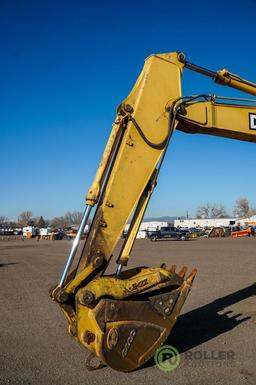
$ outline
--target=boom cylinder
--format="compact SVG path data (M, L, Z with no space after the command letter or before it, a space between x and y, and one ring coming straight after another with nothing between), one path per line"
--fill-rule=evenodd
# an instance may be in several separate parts
M225 69L217 71L213 71L203 68L205 67L198 66L187 61L184 53L180 52L178 55L178 60L183 63L185 67L191 70L212 78L217 84L229 86L230 87L255 96L256 94L256 84L252 82L246 80L236 75L231 73Z

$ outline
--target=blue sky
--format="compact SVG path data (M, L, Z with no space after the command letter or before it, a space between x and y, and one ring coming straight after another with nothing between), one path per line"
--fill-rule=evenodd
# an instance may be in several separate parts
M127 96L142 68L144 58L150 54L182 50L191 62L213 70L224 68L256 82L255 24L256 4L254 0L234 1L229 0L177 2L157 0L119 2L114 0L93 2L81 1L18 1L7 0L0 3L0 36L1 50L0 73L0 145L1 163L0 214L14 219L22 210L32 210L34 214L50 218L64 213L68 210L83 210L84 198L95 172L111 128L117 105ZM255 144L201 135L192 135L176 132L171 144L160 176L158 185L147 212L149 216L174 215L194 214L197 207L206 202L222 203L231 213L235 199L245 195L256 207L256 180L254 173L256 158ZM246 96L237 91L216 85L209 79L188 71L183 76L183 94L214 93L221 95Z

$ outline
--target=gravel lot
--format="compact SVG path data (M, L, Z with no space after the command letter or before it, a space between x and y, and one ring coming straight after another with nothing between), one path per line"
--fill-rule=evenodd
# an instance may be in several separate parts
M170 384L175 385L198 384L256 384L256 367L255 363L256 351L256 306L255 302L256 286L255 282L256 260L256 238L226 239L201 239L194 241L161 241L153 243L147 240L137 240L129 267L137 265L159 266L165 261L169 266L175 263L179 268L186 264L190 270L194 267L198 267L198 273L191 292L174 329L167 343L177 348L181 354L181 365L172 372L163 372L151 362L143 368L131 373L122 373L105 368L92 372L87 372L85 368L85 359L87 352L68 335L66 329L66 322L59 308L49 299L48 290L58 280L71 243L67 241L0 241L0 274L1 290L0 303L1 307L0 328L0 384L62 384L87 385L100 384L124 385L135 384ZM216 353L232 351L232 359L216 360ZM215 358L210 359L212 353Z

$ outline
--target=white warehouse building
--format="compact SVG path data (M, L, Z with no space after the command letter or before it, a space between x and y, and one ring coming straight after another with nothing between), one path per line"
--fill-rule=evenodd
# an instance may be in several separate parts
M174 226L177 227L191 228L196 227L202 227L200 228L209 227L221 227L233 225L238 225L238 224L242 226L247 225L256 225L256 215L251 217L245 218L216 218L214 219L210 218L200 219L202 218L182 219L178 219L174 221Z
M256 226L256 215L248 218L228 218L206 219L199 219L195 218L189 219L180 219L174 220L174 226L177 227L188 228L199 227L203 228L208 227L210 228L215 227L221 227L233 225L238 225L238 224L242 226L247 225L252 225ZM140 226L139 230L137 234L137 238L146 238L146 231L149 230L159 229L162 227L173 226L173 223L160 221L153 221L149 222L142 222ZM130 224L125 225L125 231L126 233L129 229Z

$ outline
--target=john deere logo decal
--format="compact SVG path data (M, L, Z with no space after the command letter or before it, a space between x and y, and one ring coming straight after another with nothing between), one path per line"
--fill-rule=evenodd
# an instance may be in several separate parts
M251 130L256 130L256 114L250 113L249 114L249 126Z

